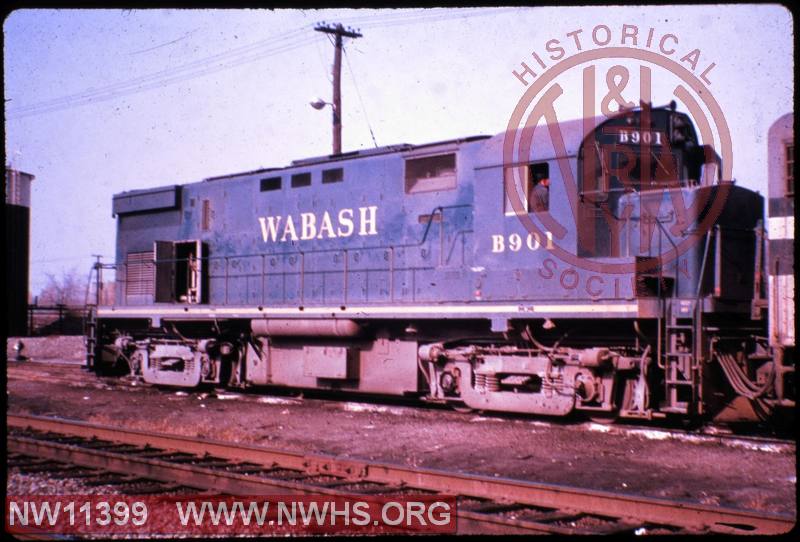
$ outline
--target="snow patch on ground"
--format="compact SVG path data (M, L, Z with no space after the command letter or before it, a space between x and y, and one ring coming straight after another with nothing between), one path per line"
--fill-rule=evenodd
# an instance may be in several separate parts
M612 431L612 428L606 425L595 423L590 423L586 426L588 430L597 432L608 433Z
M762 452L773 453L794 453L794 445L790 444L770 443L766 443L728 437L729 438L721 438L710 435L695 435L659 430L635 429L627 429L623 431L632 436L639 436L649 440L673 440L696 444L704 444L716 442L724 446ZM590 430L598 430L591 427Z
M649 440L664 440L676 437L672 435L668 432L656 430L634 429L627 430L628 434L636 436L640 436Z
M242 397L240 394L232 394L217 393L216 398L220 400L239 399Z
M743 440L732 439L723 442L725 445L738 448L742 448L750 450L771 453L786 453L792 451L793 446L786 444L771 444L745 441Z
M397 408L393 408L385 406L376 405L361 403L355 403L349 402L343 404L343 410L351 412L362 412L385 413L396 415L402 415L407 414L405 410Z
M290 399L278 397L271 397L265 396L263 397L259 397L257 400L258 403L279 405L300 404L302 401L295 399Z

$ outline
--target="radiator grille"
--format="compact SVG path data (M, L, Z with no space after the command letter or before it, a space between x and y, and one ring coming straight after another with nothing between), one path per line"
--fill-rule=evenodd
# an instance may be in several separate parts
M154 254L152 251L144 252L128 253L127 257L126 276L126 295L152 295L154 282L154 266L153 262Z

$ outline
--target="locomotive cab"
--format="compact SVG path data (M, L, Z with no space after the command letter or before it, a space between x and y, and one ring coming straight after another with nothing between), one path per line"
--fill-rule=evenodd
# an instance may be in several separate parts
M669 108L651 108L647 103L637 110L625 110L600 125L585 138L580 147L578 157L578 185L579 205L577 249L579 257L622 257L631 255L631 247L626 245L622 239L632 220L644 220L643 215L657 216L664 191L684 190L682 194L672 193L673 199L688 193L684 189L702 186L711 186L720 180L721 159L710 145L700 145L692 123L686 114L674 111L674 101ZM632 216L634 197L641 203L641 215Z

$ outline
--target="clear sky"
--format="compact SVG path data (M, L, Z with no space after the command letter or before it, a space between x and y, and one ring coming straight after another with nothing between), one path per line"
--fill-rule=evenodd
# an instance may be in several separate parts
M580 29L583 49L601 48L591 41L592 30L601 23L612 31L612 45L619 42L624 24L638 26L642 42L651 27L656 40L668 33L676 37L674 60L699 48L696 76L713 62L709 87L728 120L733 140L733 175L739 184L766 193L766 133L772 121L793 109L793 19L785 8L775 5L502 8L385 10L27 10L12 12L4 22L6 163L36 176L32 189L31 293L39 293L49 272L58 275L71 268L88 273L94 252L110 261L114 253L115 220L111 217L111 195L126 190L197 181L206 177L262 167L287 165L292 159L330 153L330 110L315 111L307 103L318 96L330 101L333 48L325 35L313 31L314 23L331 20L362 29L363 38L347 43L342 76L345 151L373 147L370 125L378 144L419 143L503 131L525 88L512 73L524 61L534 68L533 51L546 58L545 43L558 38L569 56L577 51L570 33ZM653 103L664 104L672 100L671 87L654 85ZM559 110L559 118L576 118L581 108L568 105Z

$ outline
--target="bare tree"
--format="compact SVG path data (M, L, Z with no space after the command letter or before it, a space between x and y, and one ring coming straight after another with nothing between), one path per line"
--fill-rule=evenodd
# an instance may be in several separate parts
M51 273L46 274L47 280L46 284L38 296L40 305L56 305L81 306L85 303L87 281L87 277L78 272L77 268L73 268L65 272L59 277Z

